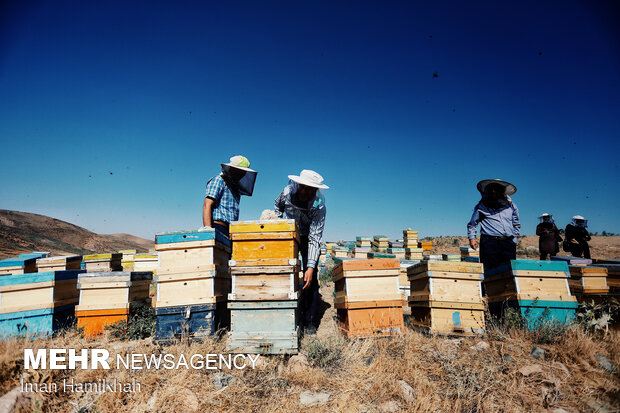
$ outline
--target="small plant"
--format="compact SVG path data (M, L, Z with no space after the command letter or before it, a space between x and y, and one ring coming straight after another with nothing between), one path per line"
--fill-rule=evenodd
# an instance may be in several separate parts
M150 336L154 335L155 331L155 325L156 317L152 308L146 304L142 303L132 303L130 307L130 314L129 321L122 320L105 327L105 330L110 331L110 338L123 341L143 339Z
M319 273L319 280L322 282L332 282L332 272L335 266L333 263L329 263L331 264L326 265L323 270Z
M313 336L308 339L305 346L304 351L310 364L316 367L333 369L341 365L342 361L344 343L342 339L338 337L328 337L323 339Z
M576 321L586 333L595 334L602 332L607 333L609 329L609 325L620 317L620 306L616 298L608 298L610 299L596 305L594 301L581 303L576 315Z

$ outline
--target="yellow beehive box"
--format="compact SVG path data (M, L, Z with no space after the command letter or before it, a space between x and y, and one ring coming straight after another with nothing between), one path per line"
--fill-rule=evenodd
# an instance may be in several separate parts
M299 251L299 239L296 229L294 220L282 220L237 221L230 224L230 238L232 242L232 253L231 266L257 266L290 265L290 260L297 260Z

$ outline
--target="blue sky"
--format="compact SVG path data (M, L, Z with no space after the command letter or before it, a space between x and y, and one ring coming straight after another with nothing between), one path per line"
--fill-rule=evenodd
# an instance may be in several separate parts
M0 208L38 213L62 219L100 233L126 232L152 239L156 232L200 227L205 183L231 155L244 154L259 172L254 197L241 199L241 219L257 219L287 183L287 175L312 168L325 177L328 212L325 238L333 240L378 234L399 237L403 228L417 229L421 236L466 235L466 224L479 197L474 185L483 178L504 178L519 188L513 199L520 210L524 233L533 234L539 214L550 211L563 227L575 213L590 218L590 230L620 232L618 155L620 148L620 32L614 2L366 2L95 2L32 1L3 3L0 20Z

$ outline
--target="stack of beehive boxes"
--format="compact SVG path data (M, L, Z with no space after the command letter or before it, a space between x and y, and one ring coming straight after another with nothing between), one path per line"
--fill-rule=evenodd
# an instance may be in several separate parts
M388 248L389 248L389 238L384 235L374 235L374 240L372 244L372 250L376 252L381 252L386 253Z
M363 236L357 236L356 239L356 247L365 248L366 248L370 249L372 240L371 237Z
M154 279L156 283L156 339L164 344L180 338L199 341L221 328L227 328L229 324L229 313L226 307L226 300L231 287L231 281L228 269L231 249L229 238L212 228L206 228L198 230L182 231L160 233L156 235L155 248L159 256L159 264Z
M122 271L122 266L121 262L122 260L122 253L102 253L100 254L96 254L84 255L83 258L84 266L87 272L105 272Z
M230 349L235 352L266 354L296 354L299 349L299 258L299 239L294 220L278 220L250 221L233 222L230 226L230 235L232 243L232 258L230 262L230 271L232 278L232 291L229 296L228 306L231 312L231 330L228 343Z
M355 246L351 252L351 257L356 258L367 258L367 253L371 251L371 237L361 236L356 236L356 242Z
M137 250L133 249L128 249L126 250L118 250L120 251L118 252L122 254L121 263L123 270L124 271L134 271L134 259L137 252Z
M28 260L37 260L37 258L21 258L22 265L8 265L0 268L14 268L15 273L0 275L0 338L7 338L13 336L46 336L57 332L63 328L69 326L73 320L75 307L78 300L77 277L81 270L73 270L65 271L66 267L58 265L52 270L24 273L24 270L36 267L36 261L23 261ZM19 262L13 259L12 264Z
M409 304L413 321L412 326L440 334L471 335L483 334L485 330L484 311L484 306L482 298L481 284L483 277L483 268L481 264L429 260L408 267L408 277L410 284Z
M106 327L122 321L127 323L136 305L150 305L149 298L149 286L152 280L152 272L98 271L78 274L79 305L75 309L75 314L77 318L77 326L82 329L85 336L92 337L103 333Z
M332 256L337 258L346 257L349 255L349 251L348 248L341 246L336 246L332 248Z
M410 294L410 284L408 279L407 270L410 266L414 265L420 262L419 260L406 260L400 259L400 269L398 282L399 286L399 290L402 295L404 300L403 305L406 306L406 311L408 308L407 301Z
M511 307L518 310L530 328L534 328L542 322L553 320L565 323L573 319L578 305L575 297L571 295L568 280L570 275L567 263L562 261L512 260L511 264L498 267L485 272L484 282L490 310L495 316L501 316L506 307Z
M422 253L423 249L418 247L418 231L413 231L409 229L403 231L403 247L405 251L405 259L410 260L422 260L423 256Z
M424 257L425 256L433 254L432 253L433 246L432 241L428 241L424 242L420 241L418 243L418 247L421 248L422 248Z
M400 262L396 259L374 259L370 260L356 260L344 261L335 267L332 274L335 285L335 295L334 305L337 310L339 325L347 337L381 336L390 335L404 330L402 304L403 300L400 292L398 279L400 270Z
M402 242L391 242L389 243L390 247L387 249L387 253L392 254L394 254L396 258L403 259L405 259L406 252Z

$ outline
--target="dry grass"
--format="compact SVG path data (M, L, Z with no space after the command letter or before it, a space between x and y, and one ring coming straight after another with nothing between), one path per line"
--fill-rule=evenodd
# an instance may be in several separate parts
M26 409L55 412L78 411L129 411L136 412L159 411L263 411L284 412L300 410L299 395L304 390L331 392L330 402L323 410L348 412L380 411L386 402L395 401L402 411L540 411L548 407L562 407L569 411L587 411L587 403L592 400L614 409L620 409L620 381L618 375L607 373L598 366L595 355L599 353L607 356L616 366L620 366L620 332L594 338L574 328L570 329L553 344L540 346L547 352L544 362L531 360L530 352L535 340L531 334L521 329L492 329L486 340L490 345L489 351L480 352L470 348L478 339L464 339L459 344L442 337L428 337L410 330L399 336L380 339L346 340L336 334L305 338L301 347L311 363L307 368L291 369L285 356L262 356L257 370L227 371L235 378L228 387L217 391L213 384L210 370L147 370L43 371L30 377L37 380L73 378L77 381L93 381L104 378L130 382L133 377L142 383L142 392L133 394L115 393L61 393L37 396ZM23 348L107 348L111 354L150 353L161 351L149 339L129 342L111 342L104 338L89 342L74 334L68 333L57 338L32 341L20 339L0 343L1 392L5 392L18 384L23 371ZM164 350L177 355L184 354L226 352L224 342L213 339L201 344L171 346ZM398 380L403 380L414 388L414 400L407 401L400 394ZM530 364L540 364L544 373L525 377L518 370ZM505 355L511 355L512 361L505 361Z

